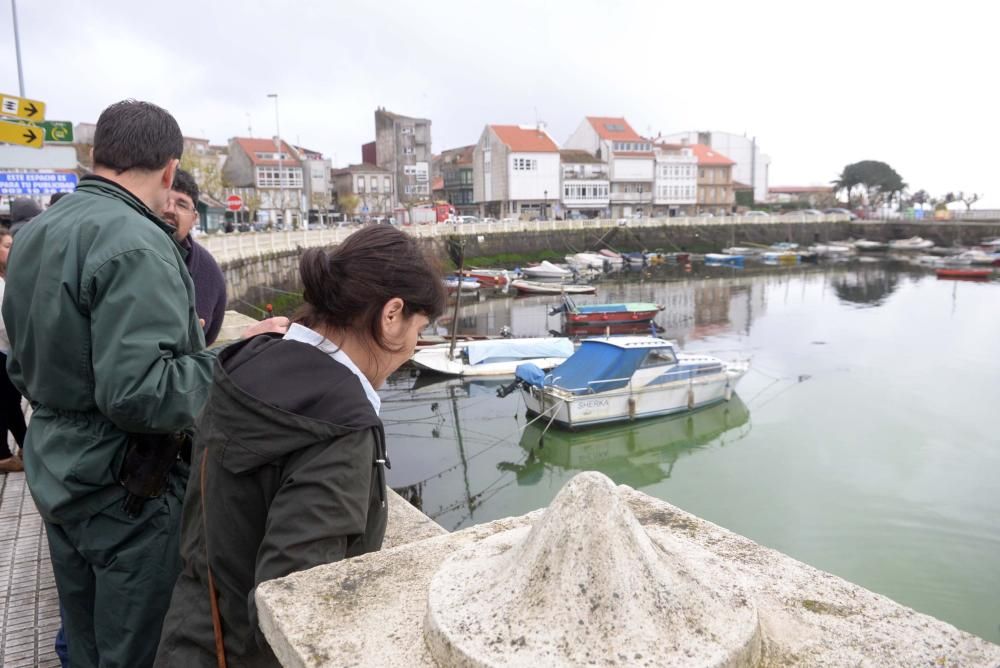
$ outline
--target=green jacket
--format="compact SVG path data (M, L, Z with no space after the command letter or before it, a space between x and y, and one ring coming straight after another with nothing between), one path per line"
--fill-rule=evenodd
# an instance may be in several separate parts
M77 191L32 221L17 236L10 257L2 312L12 346L7 368L12 382L35 406L24 449L27 482L43 519L54 522L72 522L91 516L123 495L117 478L129 432L165 433L190 427L207 398L215 354L207 351L195 309L194 289L181 252L166 225L136 197L112 181L91 175L82 179Z

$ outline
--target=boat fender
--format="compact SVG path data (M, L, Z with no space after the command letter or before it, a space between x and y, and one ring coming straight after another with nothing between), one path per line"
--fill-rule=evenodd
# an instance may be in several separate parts
M695 403L695 398L692 386L689 390L687 400L687 406L689 410L693 410Z
M636 409L636 401L634 397L629 397L628 402L628 410L629 420L631 421L635 419Z
M733 392L731 385L727 382L724 393L724 397L727 402L731 400Z

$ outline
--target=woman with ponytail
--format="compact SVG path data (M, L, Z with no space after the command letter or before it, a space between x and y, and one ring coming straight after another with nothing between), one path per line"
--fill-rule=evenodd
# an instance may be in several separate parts
M285 335L261 335L231 346L220 354L209 402L197 423L181 533L182 568L163 629L156 665L166 666L279 666L258 628L253 592L259 582L380 549L386 523L385 468L389 466L376 389L413 354L419 332L443 311L445 298L437 266L423 254L414 238L390 226L370 226L355 233L333 251L305 250L300 263L305 302Z

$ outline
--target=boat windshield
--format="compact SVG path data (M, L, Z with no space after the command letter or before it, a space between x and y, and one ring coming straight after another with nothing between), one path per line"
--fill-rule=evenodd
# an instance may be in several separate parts
M649 350L645 358L639 368L649 368L677 364L677 359L676 354L672 348L658 348Z

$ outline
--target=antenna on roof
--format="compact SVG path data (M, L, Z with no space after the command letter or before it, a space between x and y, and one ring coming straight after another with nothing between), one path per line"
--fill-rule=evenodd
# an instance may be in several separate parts
M248 125L248 137L253 138L251 122L251 117L249 112L246 112L247 121Z

